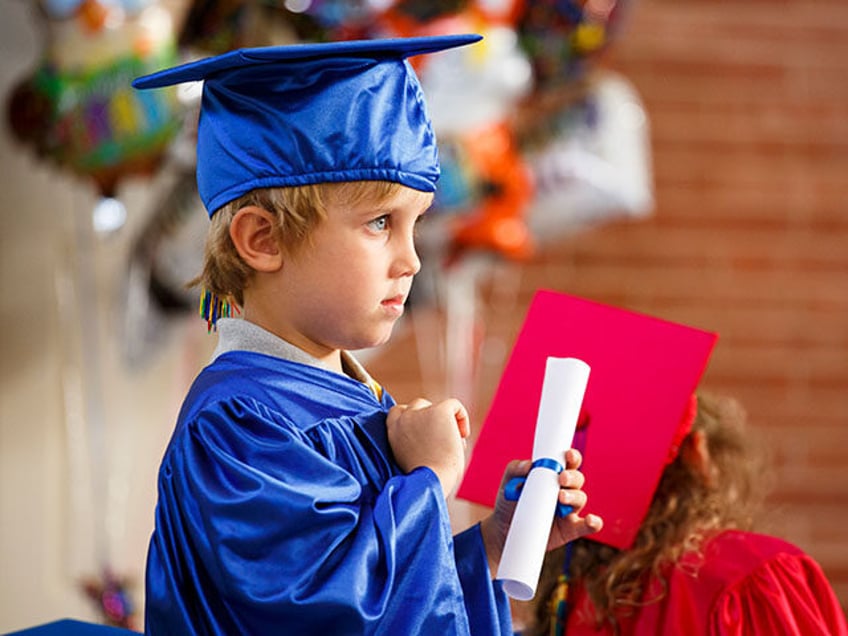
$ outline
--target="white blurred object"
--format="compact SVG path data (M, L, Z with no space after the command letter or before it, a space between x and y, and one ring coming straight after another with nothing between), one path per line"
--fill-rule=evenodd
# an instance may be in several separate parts
M104 236L113 234L122 228L125 224L127 217L127 211L125 205L118 199L111 197L103 197L96 204L92 213L92 221L94 230L98 236Z
M528 59L519 46L516 32L509 27L492 25L485 31L483 40L475 46L452 49L430 56L418 74L427 98L428 109L437 135L442 136L458 135L506 119L511 113L517 101L528 93L532 86L532 69Z
M567 124L545 145L525 155L535 180L535 196L527 219L534 236L541 242L578 231L592 225L618 218L640 218L652 213L654 203L648 118L637 92L625 78L612 72L602 72L593 80L585 99L565 107L559 117Z

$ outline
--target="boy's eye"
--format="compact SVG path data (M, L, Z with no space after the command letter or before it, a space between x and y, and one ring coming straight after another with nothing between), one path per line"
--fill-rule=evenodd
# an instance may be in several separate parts
M388 215L383 215L368 222L368 226L377 231L383 231L387 228L388 224Z

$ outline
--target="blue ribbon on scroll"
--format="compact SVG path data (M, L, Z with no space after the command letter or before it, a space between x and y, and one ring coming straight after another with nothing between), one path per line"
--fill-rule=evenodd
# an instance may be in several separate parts
M527 477L514 477L508 481L504 488L504 496L507 501L517 501L519 498ZM532 463L530 471L538 468L542 468L551 470L558 474L564 470L563 464L551 458L542 458L536 460ZM558 501L556 511L557 517L564 517L574 511L573 507L567 504L563 504Z

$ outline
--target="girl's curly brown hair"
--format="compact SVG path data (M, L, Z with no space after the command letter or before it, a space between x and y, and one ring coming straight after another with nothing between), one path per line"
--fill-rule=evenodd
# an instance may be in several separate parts
M618 634L618 617L626 616L633 608L660 601L666 593L664 584L657 595L647 596L647 581L652 578L663 582L663 568L678 562L682 555L700 550L706 538L719 531L733 528L746 530L752 527L764 493L763 484L759 479L766 459L751 442L745 430L745 414L739 403L732 399L699 394L697 398L697 414L676 458L664 470L650 508L631 549L621 551L587 539L573 542L569 578L583 584L595 609L593 619L597 627L606 626ZM534 606L535 624L524 634L541 636L549 633L551 609L548 601L556 586L565 556L565 547L547 554ZM707 475L686 460L687 446L692 446L697 431L703 432L707 445L711 469Z

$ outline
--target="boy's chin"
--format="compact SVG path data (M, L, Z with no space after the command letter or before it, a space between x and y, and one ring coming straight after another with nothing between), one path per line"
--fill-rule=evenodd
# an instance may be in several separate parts
M373 335L361 349L373 349L387 344L391 339L394 327L394 324L393 324L381 332Z
M371 349L380 347L389 343L391 339L391 332L389 334L379 338L374 339L373 343L366 347Z

